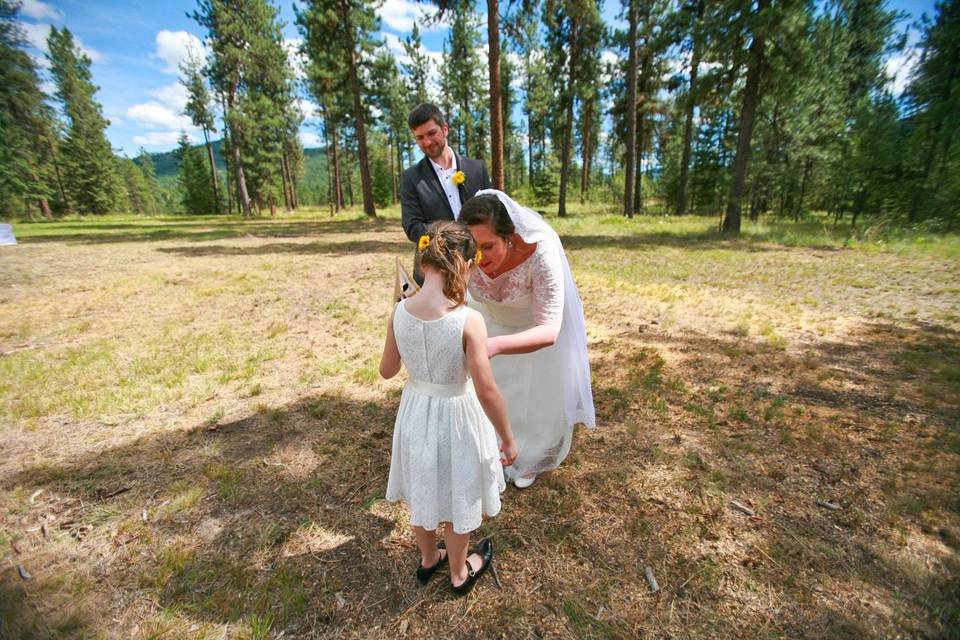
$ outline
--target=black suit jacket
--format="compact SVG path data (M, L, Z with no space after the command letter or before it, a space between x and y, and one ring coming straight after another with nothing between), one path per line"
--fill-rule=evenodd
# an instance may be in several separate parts
M413 242L417 242L432 222L439 220L454 220L453 213L447 198L429 158L425 156L415 165L405 170L402 177L401 192L401 208L403 228L408 238ZM464 203L475 195L477 191L492 187L489 175L483 161L467 158L455 153L458 170L465 174L465 181L459 186L461 202Z

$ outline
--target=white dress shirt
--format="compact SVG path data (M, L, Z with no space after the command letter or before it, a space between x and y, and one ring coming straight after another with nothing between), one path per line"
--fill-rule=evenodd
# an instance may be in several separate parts
M431 159L430 160L440 182L441 186L447 197L455 220L457 220L462 206L459 189L453 182L453 176L457 170L456 156L451 149L450 152L453 158L450 169L445 169Z

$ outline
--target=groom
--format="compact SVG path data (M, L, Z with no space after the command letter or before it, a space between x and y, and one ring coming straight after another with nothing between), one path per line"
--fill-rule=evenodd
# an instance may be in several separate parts
M416 244L432 222L439 220L457 220L462 204L475 195L478 190L491 188L491 181L483 161L466 158L455 153L447 142L448 127L440 110L434 105L425 103L414 108L408 118L408 124L424 157L415 165L405 170L402 177L401 194L401 210L403 227L407 237ZM419 285L423 283L423 276L415 253L414 276Z

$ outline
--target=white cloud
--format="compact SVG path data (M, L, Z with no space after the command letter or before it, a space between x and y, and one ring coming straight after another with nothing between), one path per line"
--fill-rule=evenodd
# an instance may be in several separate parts
M184 30L174 32L162 29L156 36L156 51L149 56L165 62L164 73L179 74L179 65L188 59L188 55L191 50L202 59L207 56L207 49L198 37Z
M309 120L318 117L319 107L316 103L304 98L298 98L295 102L297 108L305 119Z
M177 113L181 113L185 109L188 99L187 89L181 83L177 82L149 91L150 96L158 99L164 105L172 109Z
M23 15L37 20L50 19L55 21L62 19L62 13L55 8L45 3L38 0L24 0L20 11Z
M384 41L387 47L398 61L409 62L401 38L394 34L387 32L381 32L379 35Z
M149 102L133 105L127 109L126 116L136 122L139 126L149 129L158 129L174 130L185 129L189 131L194 129L191 120L186 116L179 114L172 109L156 102Z
M440 30L445 26L441 24L433 24L428 22L428 18L433 15L435 10L427 7L422 4L408 0L387 0L381 8L380 17L383 22L393 30L406 33L412 30L414 23L417 23L421 33Z
M47 38L50 31L51 25L47 24L43 24L20 22L16 25L22 29L29 43L35 47L45 52L47 51Z
M49 61L44 54L30 54L35 64L39 69L43 69L45 70L50 69L51 66Z
M23 30L28 42L36 48L46 53L48 52L47 40L51 28L50 24L18 22L18 26ZM104 55L98 51L84 44L80 38L74 32L72 36L76 47L94 63L100 62L104 60ZM49 68L49 62L44 59L35 58L43 68Z
M306 76L305 69L307 61L300 49L303 43L302 38L284 39L284 46L286 50L289 63L294 73L295 80L303 80Z
M300 131L299 136L301 142L305 148L313 148L320 147L324 144L321 138L317 133L306 131Z
M915 48L908 48L902 52L888 59L885 64L885 68L888 88L897 96L901 95L908 85L915 66L919 58L919 51Z
M133 136L132 140L135 144L147 147L157 147L173 145L177 143L181 132L179 131L166 131L162 132L150 132L144 135ZM201 141L200 137L194 134L188 133L188 137L192 143L197 143Z
M40 83L40 88L42 92L51 97L53 97L56 92L56 88L55 84L51 81L44 81Z

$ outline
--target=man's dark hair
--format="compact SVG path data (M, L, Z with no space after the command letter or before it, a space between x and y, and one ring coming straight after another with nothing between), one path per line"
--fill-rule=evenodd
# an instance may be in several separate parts
M441 127L446 124L442 113L439 108L432 104L428 103L424 103L415 107L410 113L408 119L408 124L411 130L416 128L433 119Z

